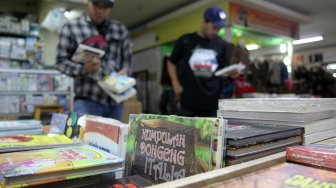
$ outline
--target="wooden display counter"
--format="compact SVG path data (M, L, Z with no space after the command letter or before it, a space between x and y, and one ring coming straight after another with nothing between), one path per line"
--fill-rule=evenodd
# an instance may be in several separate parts
M202 187L216 183L221 182L250 173L263 169L285 162L286 160L285 158L286 152L283 152L261 158L248 162L219 169L205 173L199 174L181 179L152 186L149 188L162 188L183 187L192 187L190 188Z

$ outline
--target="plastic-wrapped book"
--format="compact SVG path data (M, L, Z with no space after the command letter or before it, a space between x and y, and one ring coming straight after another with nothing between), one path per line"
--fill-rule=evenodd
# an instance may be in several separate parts
M327 110L336 111L336 98L252 98L250 99L219 99L219 110L238 111L242 111L265 112L285 112L302 113L322 111L329 111Z
M258 121L288 121L294 123L306 123L315 121L325 119L336 117L336 99L326 98L328 99L311 99L313 98L305 99L281 98L264 98L262 99L229 99L231 100L224 99L219 101L218 117L223 117L229 119L236 119Z

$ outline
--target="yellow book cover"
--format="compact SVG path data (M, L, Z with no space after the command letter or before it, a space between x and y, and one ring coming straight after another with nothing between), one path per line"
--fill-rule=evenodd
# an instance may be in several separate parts
M13 151L25 150L30 149L34 149L34 147L40 148L42 147L46 148L50 146L58 146L63 145L74 144L74 141L64 135L21 135L17 136L6 136L0 137L0 152Z

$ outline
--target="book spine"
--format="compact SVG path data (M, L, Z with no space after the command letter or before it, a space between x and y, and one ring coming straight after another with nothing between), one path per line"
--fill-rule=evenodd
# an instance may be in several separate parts
M325 151L326 152L310 150L294 148L287 148L286 151L286 160L291 161L299 163L312 165L336 170L336 153Z
M218 169L223 167L224 155L225 140L224 137L225 139L225 128L227 121L222 118L218 118L216 123L217 129L217 137L216 160L216 164L215 169Z

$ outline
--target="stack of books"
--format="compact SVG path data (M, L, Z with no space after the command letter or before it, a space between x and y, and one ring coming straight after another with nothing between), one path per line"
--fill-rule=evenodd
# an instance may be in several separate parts
M115 119L97 116L73 112L68 115L65 121L65 124L63 130L65 135L70 138L77 143L81 143L90 145L104 151L118 156L124 159L126 155L126 150L127 138L129 130L129 125L121 122ZM119 178L123 177L123 172L117 172L115 177Z
M82 145L78 146L72 146L38 150L24 151L0 154L0 161L1 187L19 187L28 186L60 181L106 173L122 170L123 159L115 155L103 151L88 145Z
M227 128L227 146L226 155L227 165L231 165L238 164L280 152L285 151L287 146L301 145L303 141L303 135L304 131L302 127L284 126L273 125L243 124L229 124Z
M336 99L332 98L267 98L257 99L253 98L251 99L225 99L219 100L219 104L218 117L222 117L231 121L243 123L254 123L262 125L267 124L283 126L296 126L303 127L305 131L304 138L304 143L309 144L330 138L335 137L336 135Z
M112 98L115 102L120 103L136 95L136 90L133 86L136 84L136 80L133 78L126 75L124 75L113 72L109 75L103 78L102 80L98 81L99 86Z
M51 182L60 182L60 185L66 184L67 180L87 177L88 181L95 180L94 175L102 175L113 172L115 178L122 178L125 165L124 160L126 153L127 136L129 129L128 125L113 119L90 115L83 114L71 113L69 115L54 113L48 135L43 134L35 135L24 135L0 137L0 176L2 180L0 183L0 187L19 187L37 185L47 186ZM97 183L97 181L93 181L88 184ZM77 180L74 185L79 184Z
M22 134L42 134L43 131L41 121L37 120L11 120L9 121L0 121L0 136L14 136Z

